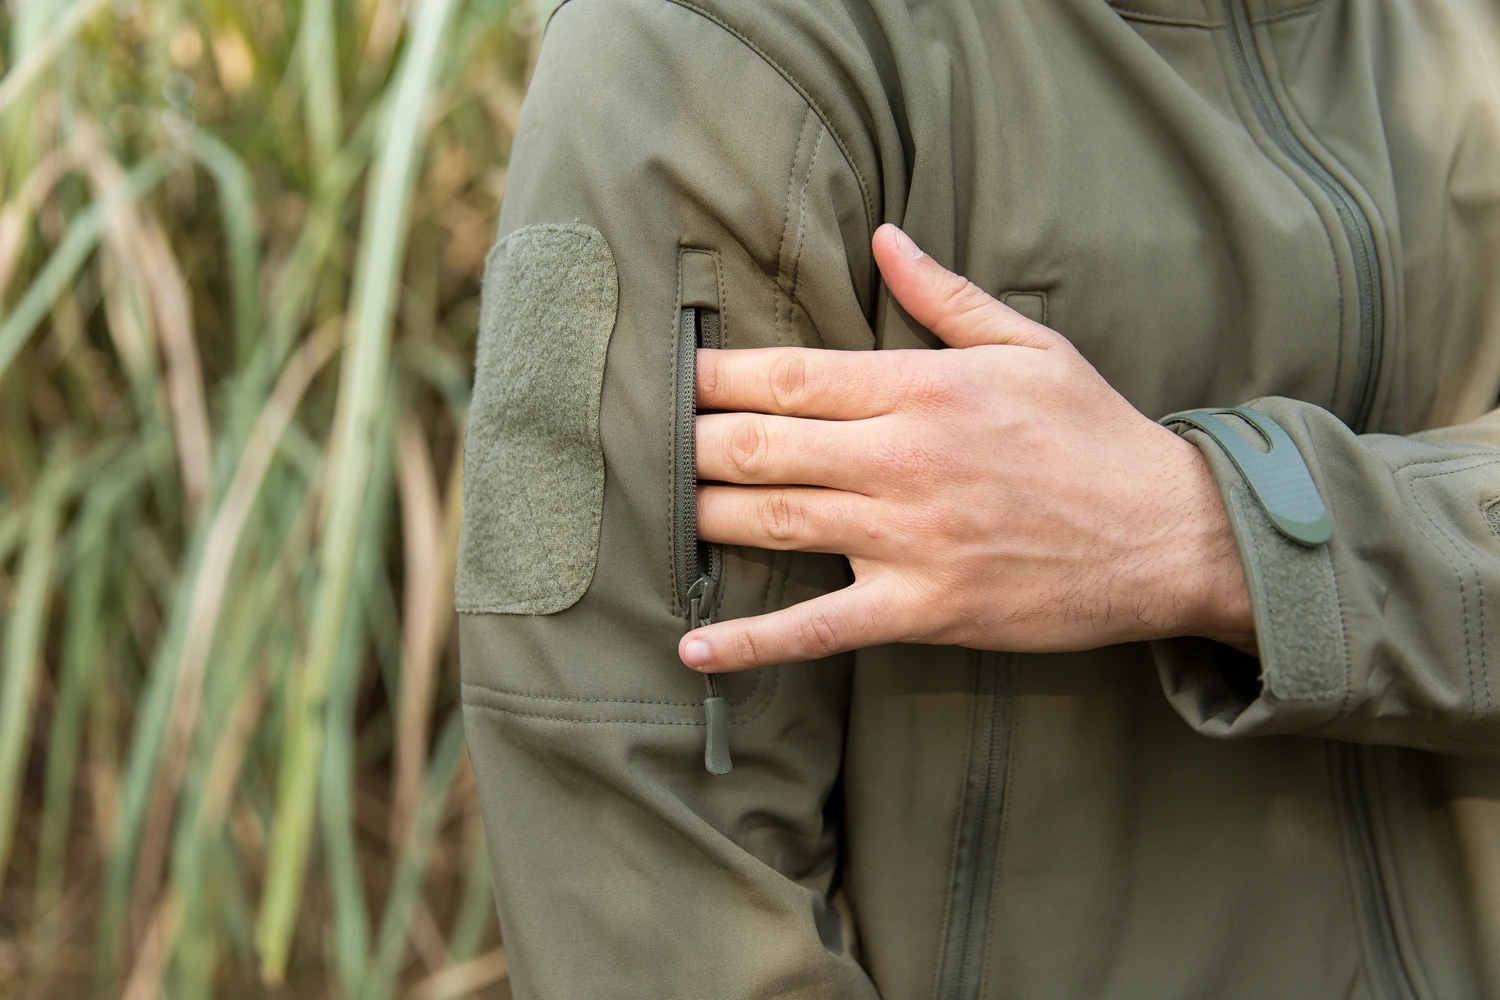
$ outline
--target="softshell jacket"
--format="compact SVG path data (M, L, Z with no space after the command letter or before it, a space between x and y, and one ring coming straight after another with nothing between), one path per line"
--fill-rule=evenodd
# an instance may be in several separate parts
M1500 997L1500 430L1494 415L1500 372L1500 9L1450 0L570 0L552 16L520 121L480 320L457 590L465 713L515 996L525 998L1127 998L1462 1000ZM693 504L693 348L792 345L855 351L937 346L883 290L869 250L872 231L887 220L996 297L1067 336L1113 386L1148 416L1246 405L1287 436L1280 456L1309 471L1333 532L1316 545L1288 537L1219 438L1174 422L1209 457L1230 514L1253 601L1258 657L1192 637L1051 656L898 644L704 681L677 661L676 643L693 621L760 614L848 584L848 563L836 556L698 545ZM1245 421L1220 424L1263 453Z

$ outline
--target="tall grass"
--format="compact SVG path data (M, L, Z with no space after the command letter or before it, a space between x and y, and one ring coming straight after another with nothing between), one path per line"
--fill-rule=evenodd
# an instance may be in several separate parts
M483 843L457 712L451 581L460 501L459 460L482 259L490 241L523 86L547 0L196 0L13 0L0 16L0 884L0 996L183 997L440 997L507 995Z

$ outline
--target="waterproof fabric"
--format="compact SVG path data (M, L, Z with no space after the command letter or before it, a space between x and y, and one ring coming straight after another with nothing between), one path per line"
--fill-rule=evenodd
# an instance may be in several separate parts
M1494 5L1438 0L1011 0L570 0L551 19L516 137L499 237L534 224L580 224L601 232L618 266L618 308L605 362L598 426L604 485L596 570L578 602L558 613L461 616L464 709L516 997L1320 998L1455 1000L1500 996L1500 541L1492 528L1500 471L1500 311L1500 30ZM935 346L878 284L868 239L882 221L899 223L936 259L1068 336L1109 381L1147 415L1248 404L1279 423L1303 457L1333 520L1333 540L1312 549L1278 535L1219 446L1190 429L1218 476L1251 583L1260 658L1191 638L1046 657L903 645L723 678L734 771L705 772L702 680L675 660L685 622L674 575L675 346L680 306L715 306L725 347L794 344L851 351ZM756 615L848 583L838 557L729 548L723 554L718 617ZM468 517L497 518L511 501L470 484ZM719 286L683 272L684 250L711 250Z

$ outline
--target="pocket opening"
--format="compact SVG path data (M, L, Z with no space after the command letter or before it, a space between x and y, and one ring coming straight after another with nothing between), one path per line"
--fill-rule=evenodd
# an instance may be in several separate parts
M721 589L723 559L722 546L699 541L697 527L696 418L696 349L722 347L722 324L719 310L698 304L709 294L718 303L717 260L709 252L685 250L680 254L680 306L676 334L676 366L673 488L673 564L678 610L685 615L688 631L710 623L717 611ZM705 674L705 768L714 775L728 774L732 767L728 744L729 711L715 675Z

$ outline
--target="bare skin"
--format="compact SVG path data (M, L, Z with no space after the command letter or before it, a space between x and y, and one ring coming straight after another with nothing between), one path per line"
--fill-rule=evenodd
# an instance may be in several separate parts
M953 350L844 352L781 348L698 352L698 407L697 436L699 487L699 534L710 542L844 554L856 579L845 589L766 615L718 622L687 633L678 649L683 662L699 671L720 672L804 660L897 640L1029 652L1067 651L1182 635L1206 636L1254 652L1254 630L1243 571L1217 487L1199 449L1136 410L1059 334L1018 314L926 256L897 228L887 223L873 236L874 255L888 288L905 309Z

